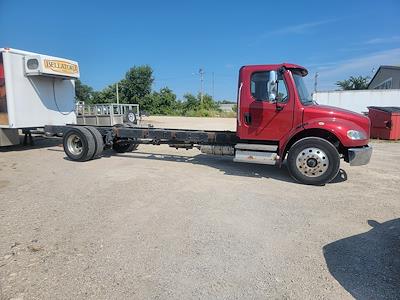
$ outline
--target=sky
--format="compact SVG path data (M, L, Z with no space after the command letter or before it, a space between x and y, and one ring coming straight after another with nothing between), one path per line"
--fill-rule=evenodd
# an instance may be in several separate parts
M380 0L348 1L234 1L191 1L118 1L80 1L76 0L60 1L22 1L0 0L0 47L8 47L62 57L78 61L83 82L99 90L123 78L126 71L132 66L147 64L153 68L155 80L153 87L156 91L163 87L169 87L180 97L187 92L196 93L200 90L199 68L204 69L204 90L219 100L236 100L238 71L242 65L257 64L271 64L285 62L300 64L310 70L306 81L310 91L314 88L314 76L318 71L318 90L336 89L335 82L353 76L372 76L380 65L400 65L400 1Z

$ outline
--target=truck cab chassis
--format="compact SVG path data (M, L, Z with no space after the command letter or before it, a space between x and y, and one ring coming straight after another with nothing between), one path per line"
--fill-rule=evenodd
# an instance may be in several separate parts
M58 126L50 125L45 127L46 134L62 136L65 153L72 161L85 161L100 157L104 148L109 147L120 153L134 150L141 144L161 145L166 144L177 149L182 148L187 149L195 147L205 154L224 156L232 156L233 161L281 166L285 159L290 174L295 180L303 184L322 185L331 181L337 176L342 158L352 166L366 165L369 161L373 150L369 145L370 123L367 117L353 112L333 107L319 105L311 100L302 78L308 74L306 69L298 65L284 63L275 65L265 65L245 66L240 69L239 75L237 105L237 131L213 131L139 127L129 123L112 126L82 126L76 125Z

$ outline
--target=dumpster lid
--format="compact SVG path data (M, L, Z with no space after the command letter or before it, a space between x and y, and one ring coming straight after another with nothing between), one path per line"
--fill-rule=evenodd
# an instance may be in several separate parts
M400 107L387 107L373 106L369 106L368 109L373 109L378 110L389 113L400 113Z

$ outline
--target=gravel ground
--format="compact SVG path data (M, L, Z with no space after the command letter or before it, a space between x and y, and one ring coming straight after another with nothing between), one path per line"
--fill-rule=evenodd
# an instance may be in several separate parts
M140 146L136 152L118 155L108 152L100 159L84 163L75 163L66 159L57 139L38 139L35 148L14 147L0 150L0 298L33 299L309 299L393 299L400 298L400 143L375 142L372 162L365 167L350 167L343 162L341 175L332 183L321 187L305 186L294 183L285 168L235 163L227 159L203 155L197 150L177 150L164 146ZM234 129L234 119L178 118L164 118L154 117L147 120L157 126L214 129Z

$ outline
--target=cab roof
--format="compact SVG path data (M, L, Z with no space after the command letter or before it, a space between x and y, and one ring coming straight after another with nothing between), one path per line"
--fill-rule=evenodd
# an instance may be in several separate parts
M308 74L308 70L305 67L295 64L288 63L284 62L284 63L279 64L275 64L255 65L247 65L242 67L242 69L245 69L249 71L256 71L262 69L278 69L282 67L286 68L287 69L299 71L302 76L306 76Z

